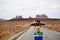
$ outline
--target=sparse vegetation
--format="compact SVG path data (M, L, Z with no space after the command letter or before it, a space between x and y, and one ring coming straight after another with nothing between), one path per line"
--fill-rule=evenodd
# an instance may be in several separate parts
M29 27L29 26L31 22L32 21L8 21L4 22L0 22L0 40L7 40L7 37L11 36L11 35L22 31Z
M60 32L60 20L48 20L44 21L46 25L45 26L46 28L56 31Z

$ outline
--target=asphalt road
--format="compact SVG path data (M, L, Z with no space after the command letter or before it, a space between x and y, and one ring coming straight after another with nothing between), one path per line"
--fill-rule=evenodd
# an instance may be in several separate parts
M44 33L43 37L44 35L44 40L60 40L60 33L55 31L50 30L46 28L43 28L42 26L41 31ZM17 40L34 40L34 34L33 36L34 31L34 27L32 26L29 30L16 39Z

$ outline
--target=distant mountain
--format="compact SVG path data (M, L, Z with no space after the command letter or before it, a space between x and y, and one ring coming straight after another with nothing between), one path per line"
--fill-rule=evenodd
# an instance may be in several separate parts
M0 17L0 21L5 21L7 19L1 19Z
M9 20L9 21L13 21L16 20L14 21L19 20L28 20L39 19L48 19L48 16L44 14L40 15L38 13L38 16L37 14L35 18L34 18L30 16L27 18L22 18L21 14L20 16L16 16L16 17Z
M44 14L38 15L40 14L36 15L36 18L39 19L47 19L48 17L48 16Z
M44 20L42 19L46 20L44 19L50 20L54 19L52 20L59 20L56 18L49 18L47 15L43 14L39 15L39 14L34 17L36 18L34 18L30 16L28 18L24 18L20 15L21 16L16 16L16 17L9 20L7 21L15 21L26 20L36 20L34 19L39 20Z

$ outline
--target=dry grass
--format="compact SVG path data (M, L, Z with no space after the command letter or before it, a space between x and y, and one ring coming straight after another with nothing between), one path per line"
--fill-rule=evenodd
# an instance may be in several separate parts
M18 32L20 32L24 30L29 27L29 26L31 22L32 21L9 21L5 22L0 22L0 40L6 40L7 37Z
M60 20L46 20L48 21L44 21L46 25L44 26L52 30L60 32Z

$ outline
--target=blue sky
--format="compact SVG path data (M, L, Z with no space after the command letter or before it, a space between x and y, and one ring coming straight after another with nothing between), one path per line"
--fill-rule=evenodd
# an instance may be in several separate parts
M21 15L26 18L30 16L35 17L35 15L40 14L46 14L48 17L53 18L60 18L60 0L0 0L0 18L9 19L10 19L16 16L17 15Z

